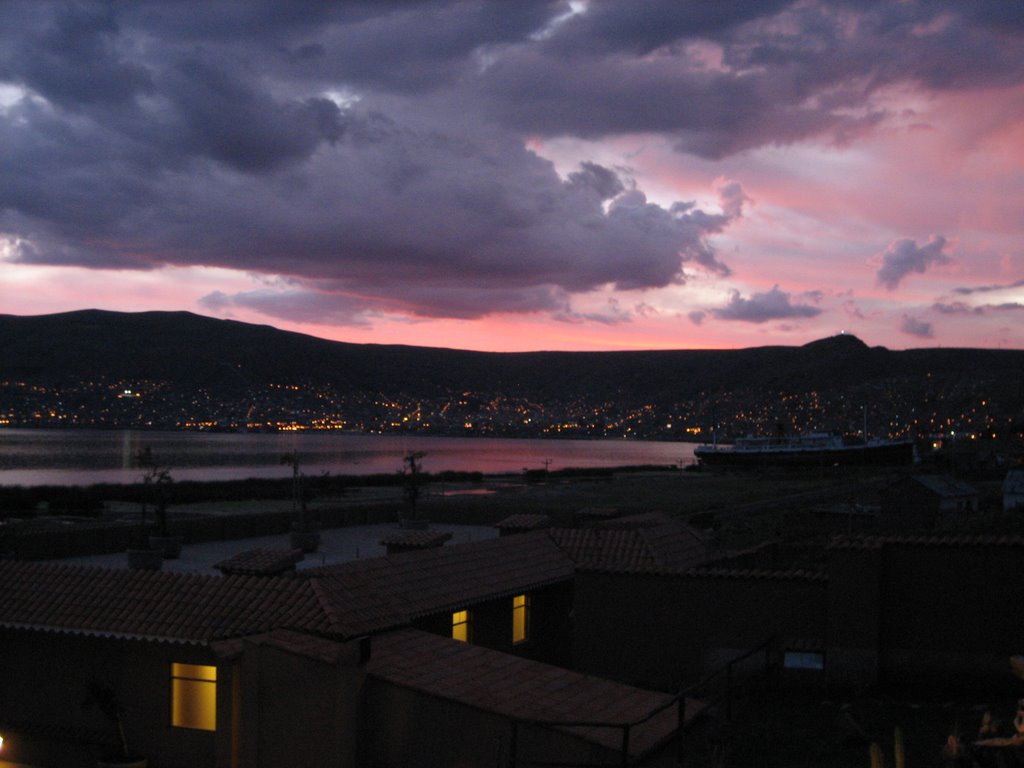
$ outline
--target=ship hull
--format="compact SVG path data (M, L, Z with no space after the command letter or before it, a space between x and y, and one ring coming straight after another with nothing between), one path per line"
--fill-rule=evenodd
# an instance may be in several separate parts
M695 449L695 455L702 466L748 468L781 466L786 467L880 466L906 466L912 464L914 459L914 446L911 441L877 444L857 445L828 448L788 448L753 450L738 450L732 447L715 447L705 446Z

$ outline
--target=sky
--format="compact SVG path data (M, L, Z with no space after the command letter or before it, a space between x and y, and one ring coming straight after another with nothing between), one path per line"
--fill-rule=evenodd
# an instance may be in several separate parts
M740 0L518 1L468 0L134 0L130 2L0 2L0 314L32 315L95 308L123 311L183 310L359 343L394 343L496 351L721 348L801 344L843 332L892 349L945 346L1024 348L1024 3L1019 0Z

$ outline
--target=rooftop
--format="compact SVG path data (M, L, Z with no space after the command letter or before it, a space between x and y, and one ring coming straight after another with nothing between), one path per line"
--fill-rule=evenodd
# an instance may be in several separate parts
M412 629L403 629L375 637L368 673L383 680L489 712L521 720L602 723L617 726L630 724L629 751L634 759L661 745L674 734L678 726L678 708L669 694L644 690ZM563 727L584 740L618 750L622 743L622 727L592 727ZM695 716L702 705L695 701L687 701L687 722ZM644 720L661 707L666 708Z
M549 529L548 534L582 569L620 572L662 570L683 571L701 565L710 559L710 549L703 535L691 527L662 513L653 513L617 518L605 521L593 527L576 529Z
M317 551L307 555L295 565L300 573L307 569L355 560L379 557L386 554L386 547L380 542L390 536L404 532L396 523L376 524L325 529L320 532L320 545ZM164 571L219 575L216 565L245 551L258 550L287 550L291 548L288 533L242 539L185 544L178 559L164 560L162 566ZM497 538L497 532L492 526L480 526L437 524L425 532L431 535L442 533L452 534L447 546L462 543ZM128 567L125 552L104 554L74 557L52 562L123 569Z
M355 561L312 569L307 573L315 578L319 592L332 606L334 620L347 628L346 634L359 634L397 626L430 613L460 608L486 600L509 596L570 579L574 573L574 563L543 531L477 542L471 545L452 546L409 552L368 560Z
M305 559L301 549L254 549L241 552L227 559L214 564L214 568L225 574L258 575L270 576L275 575L280 575L288 571L293 571L297 563Z
M837 537L830 542L829 548L848 549L877 549L888 545L934 547L1017 547L1024 546L1024 536L1015 534L1007 535L975 534L928 534L912 536L865 536L845 535Z
M0 627L188 644L204 644L217 639L264 632L277 627L293 627L315 632L330 632L332 628L311 583L303 579L247 576L216 576L180 573L139 571L16 561L0 561Z

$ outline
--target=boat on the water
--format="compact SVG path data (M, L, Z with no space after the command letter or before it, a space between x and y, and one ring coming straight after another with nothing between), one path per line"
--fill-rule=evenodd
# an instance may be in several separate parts
M914 462L914 443L910 440L871 439L866 441L847 442L841 436L824 433L768 437L738 437L732 445L703 445L695 449L694 453L701 465L712 467L811 466L908 465Z

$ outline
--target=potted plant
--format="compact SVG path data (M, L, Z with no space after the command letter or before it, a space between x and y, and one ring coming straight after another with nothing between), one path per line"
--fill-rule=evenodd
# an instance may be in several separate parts
M301 472L299 458L297 453L292 453L281 456L281 463L290 465L293 471L292 480L292 511L294 518L289 539L291 548L301 550L305 553L315 552L318 548L320 543L320 534L318 528L309 518L307 512L307 502L309 498L309 494L302 481L304 477Z
M128 746L123 719L125 711L112 688L93 681L89 686L85 708L95 707L109 720L116 730L116 746L101 756L97 762L97 768L147 768L148 763L147 759L130 751Z

